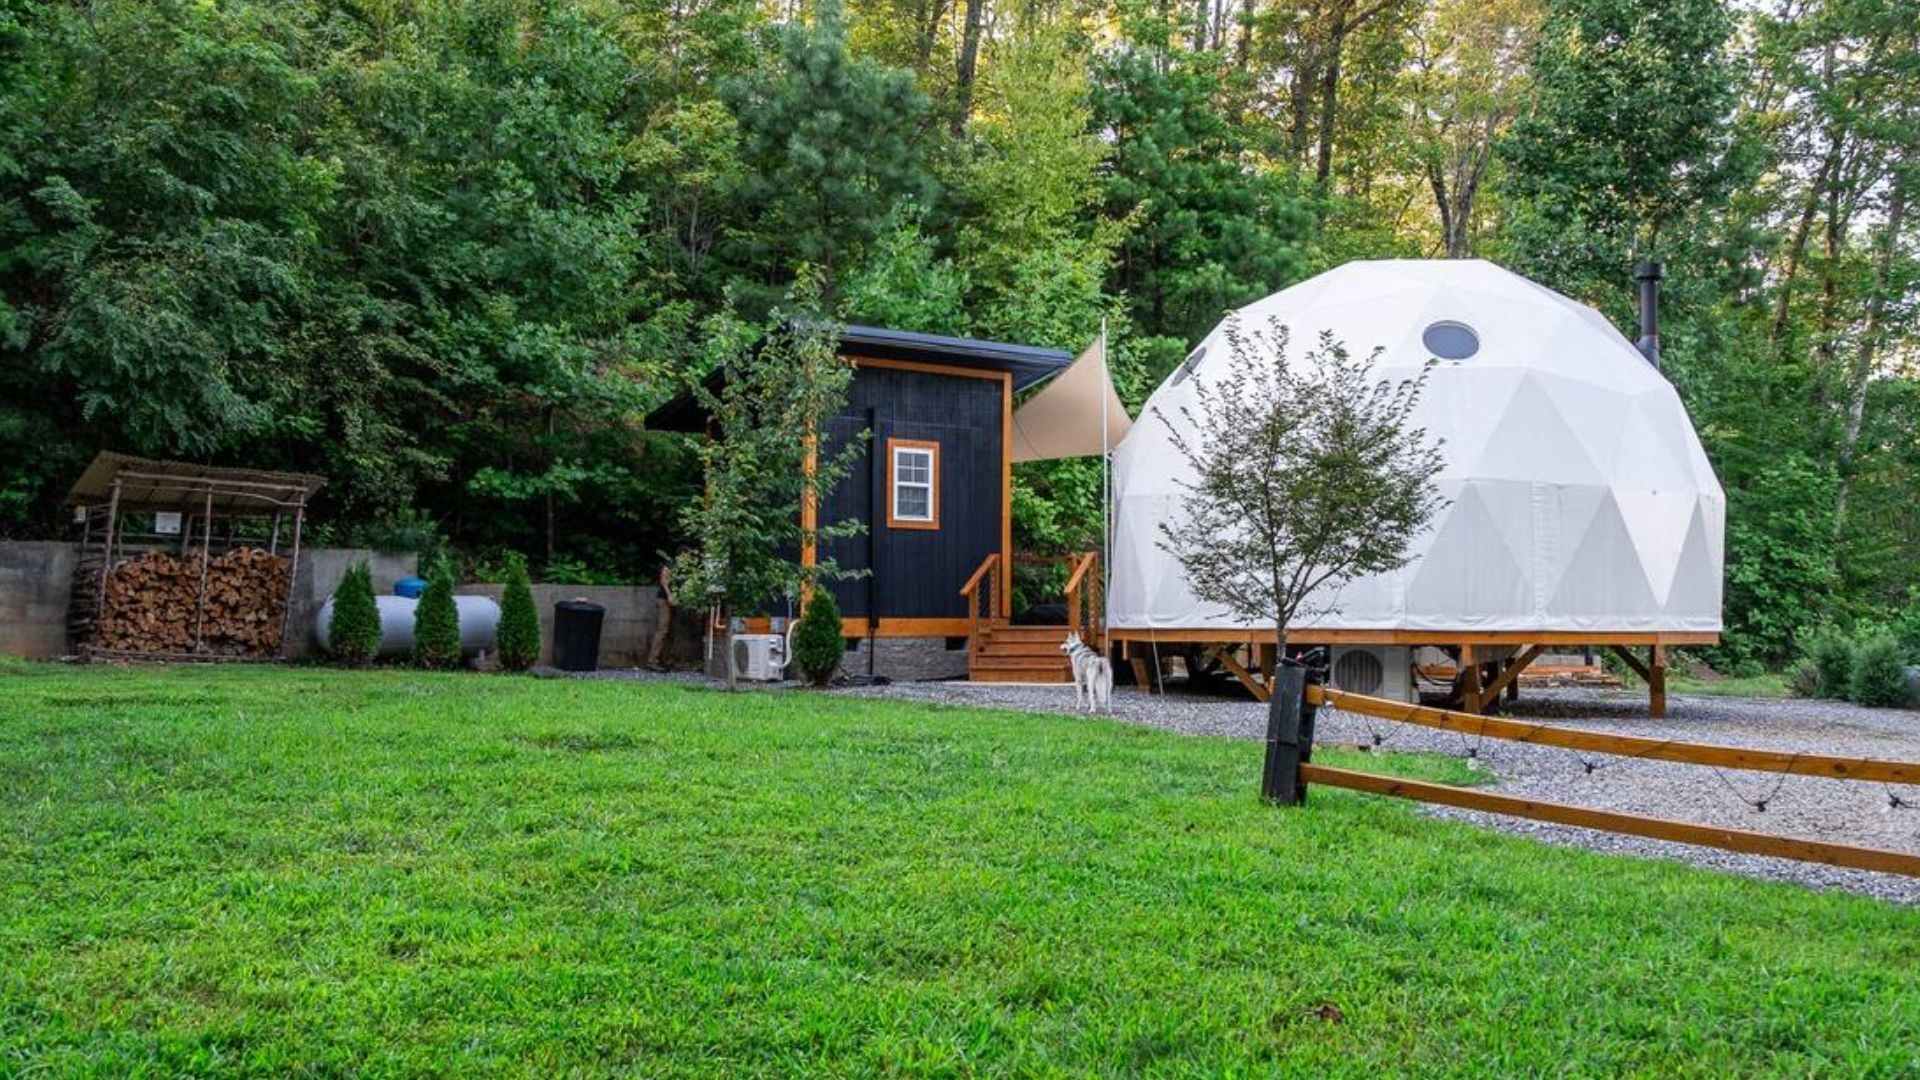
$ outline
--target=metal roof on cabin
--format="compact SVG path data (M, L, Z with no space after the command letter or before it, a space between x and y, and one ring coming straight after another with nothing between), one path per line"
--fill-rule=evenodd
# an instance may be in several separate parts
M854 325L847 325L842 332L840 351L844 354L868 355L883 359L920 360L1013 373L1015 392L1022 391L1065 368L1075 357L1065 350Z
M842 355L940 364L1013 374L1013 391L1019 393L1057 374L1073 361L1074 355L1064 350L849 324L841 328L839 350ZM649 415L648 427L663 431L698 431L704 428L705 416L692 394L681 394ZM707 376L704 383L710 391L718 391L722 381L719 370Z
M196 510L204 507L210 493L215 510L257 509L264 513L302 503L327 482L323 477L307 474L233 468L144 458L104 450L94 458L65 498L68 505L92 505L109 502L116 479L120 485L120 510Z

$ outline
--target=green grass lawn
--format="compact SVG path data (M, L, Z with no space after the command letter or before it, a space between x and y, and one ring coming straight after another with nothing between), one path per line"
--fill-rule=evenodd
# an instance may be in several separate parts
M1756 698L1786 698L1792 696L1787 674L1769 673L1754 676L1733 676L1702 678L1682 673L1670 673L1668 684L1670 692L1678 694Z
M1664 865L1557 849L1421 817L1403 803L1319 790L1306 811L1275 811L1255 799L1260 748L1248 742L1181 738L1107 722L825 697L498 677L255 669L100 670L0 666L0 1075L1061 1075L1912 1074L1920 1070L1920 911ZM1459 780L1455 762L1400 759L1394 767Z

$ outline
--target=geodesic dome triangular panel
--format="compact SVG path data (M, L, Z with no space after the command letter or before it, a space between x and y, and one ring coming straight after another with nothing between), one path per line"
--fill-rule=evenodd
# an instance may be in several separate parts
M1436 356L1427 334L1436 324L1455 325L1448 351L1472 350L1436 361L1414 420L1441 441L1445 466L1436 483L1449 503L1412 547L1410 562L1397 572L1354 580L1318 599L1299 629L1571 631L1719 631L1725 499L1676 393L1614 326L1592 309L1482 260L1354 262L1252 304L1233 315L1248 330L1285 326L1296 362L1330 332L1358 362L1380 348L1374 372L1383 379L1413 378ZM1236 355L1222 324L1154 395L1115 457L1115 529L1109 611L1115 629L1252 629L1250 622L1195 600L1177 559L1161 547L1161 524L1181 514L1188 464L1172 443L1173 424L1189 439L1204 437L1180 411L1194 403L1194 390L1239 365L1271 359Z

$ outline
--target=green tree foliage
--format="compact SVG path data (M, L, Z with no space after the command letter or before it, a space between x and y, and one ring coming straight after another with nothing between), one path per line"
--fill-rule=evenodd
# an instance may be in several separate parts
M832 559L823 555L813 567L801 564L800 552L858 532L858 522L808 522L800 511L805 504L824 505L824 496L866 450L864 438L829 443L828 421L844 403L852 365L837 353L838 326L820 319L812 295L802 292L788 313L777 312L758 341L738 321L717 318L708 326L721 382L717 390L697 381L692 388L710 419L712 437L703 441L698 452L707 484L703 497L687 501L680 518L691 543L673 562L677 596L699 606L716 605L741 613L764 609L780 597L797 597L803 586L842 576Z
M526 671L538 661L541 649L540 626L525 559L519 552L508 552L506 558L507 571L502 595L497 647L499 662L504 669L511 671Z
M451 669L459 666L463 655L461 645L458 612L455 602L453 573L449 561L441 560L429 573L428 584L418 601L415 613L414 661L420 666L432 669Z
M1807 645L1807 655L1814 669L1814 693L1817 697L1839 699L1847 697L1851 688L1856 658L1856 646L1846 635L1830 628L1817 631Z
M1249 331L1235 319L1228 322L1224 338L1233 361L1212 381L1195 380L1195 405L1181 408L1184 422L1173 428L1175 447L1194 469L1194 479L1183 482L1183 517L1162 524L1161 547L1180 563L1197 597L1247 618L1272 623L1282 650L1297 616L1315 613L1314 597L1356 576L1387 572L1406 564L1410 544L1445 503L1432 482L1443 466L1438 446L1409 422L1425 379L1396 384L1372 378L1373 356L1358 363L1328 334L1299 361L1289 360L1288 330L1279 324Z
M381 627L371 572L365 561L356 561L347 568L333 597L328 629L328 651L337 663L351 667L363 666L377 657L381 642Z
M1500 146L1510 192L1517 202L1513 253L1538 276L1581 292L1590 280L1619 276L1632 255L1651 256L1668 240L1666 233L1703 210L1720 204L1740 179L1732 121L1738 88L1728 44L1734 29L1733 15L1721 0L1682 0L1651 6L1631 0L1547 0L1545 21L1533 59L1534 99Z
M906 198L926 202L933 186L919 141L926 104L910 75L848 54L845 23L837 0L819 0L810 25L789 24L777 30L778 62L763 74L726 83L725 94L739 125L745 172L739 195L754 212L754 221L738 235L736 256L776 283L804 264L820 268L825 298L831 302L840 276L881 232L895 203Z
M520 549L551 579L635 580L692 540L681 512L702 490L695 442L646 431L646 413L714 364L728 313L759 322L808 264L820 269L824 315L1080 350L1107 322L1121 395L1135 408L1225 310L1349 259L1479 254L1515 267L1631 326L1633 259L1665 260L1664 364L1729 495L1724 666L1781 665L1801 652L1800 627L1886 624L1919 586L1920 382L1910 362L1920 337L1920 4L1913 0L1809 0L1774 6L1707 0L1335 0L1307 5L988 4L983 0L859 0L839 5L502 0L343 4L325 0L95 0L0 4L0 536L68 536L61 494L101 447L329 476L310 521L316 541L396 540L469 558ZM1015 542L1042 551L1078 550L1099 539L1098 462L1024 464L1016 471Z
M1296 195L1286 173L1248 167L1253 148L1248 130L1230 123L1222 103L1218 62L1207 54L1182 54L1162 44L1165 28L1149 23L1136 27L1144 44L1123 49L1101 62L1092 98L1098 126L1113 133L1112 178L1107 189L1107 213L1132 225L1120 250L1116 284L1129 299L1133 319L1144 333L1192 341L1210 329L1224 309L1251 301L1299 278L1306 262L1304 245L1313 223L1308 203Z
M814 592L806 604L802 617L795 630L793 640L795 659L803 672L815 686L825 686L838 670L845 652L845 644L840 613L831 591L820 588Z
M1860 704L1878 707L1893 707L1906 706L1912 703L1906 679L1906 670L1910 657L1906 649L1891 635L1878 634L1860 643L1856 652L1848 686L1848 698Z

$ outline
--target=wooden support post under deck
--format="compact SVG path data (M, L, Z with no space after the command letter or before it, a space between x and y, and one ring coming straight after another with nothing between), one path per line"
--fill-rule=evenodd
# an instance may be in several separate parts
M1473 714L1479 714L1482 710L1481 676L1474 647L1471 643L1463 643L1460 647L1460 663L1463 680L1463 698L1462 711Z
M1650 650L1650 660L1647 679L1649 691L1649 703L1650 715L1658 720L1666 715L1667 699L1666 676L1667 661L1665 645L1655 643Z

